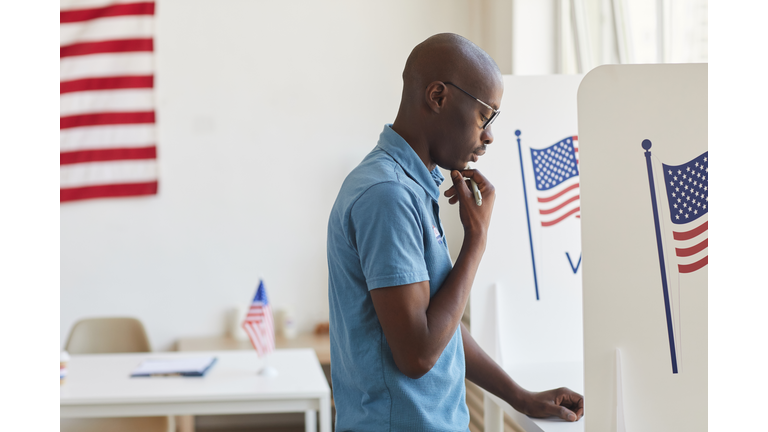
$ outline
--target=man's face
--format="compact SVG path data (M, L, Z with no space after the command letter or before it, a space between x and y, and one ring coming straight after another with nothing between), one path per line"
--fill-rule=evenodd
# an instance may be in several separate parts
M437 165L447 170L462 169L466 167L469 162L476 162L485 153L487 145L493 142L492 125L483 130L482 126L492 113L490 109L455 87L447 86L448 91L451 91L451 97L447 103L446 108L437 132L438 140L431 153L432 159ZM495 109L499 109L504 88L498 83L494 82L484 86L478 85L466 90L479 99ZM464 89L464 85L458 84Z

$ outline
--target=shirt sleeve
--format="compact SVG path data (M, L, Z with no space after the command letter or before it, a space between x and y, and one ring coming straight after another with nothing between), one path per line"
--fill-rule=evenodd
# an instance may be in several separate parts
M352 240L359 255L364 276L369 290L383 287L396 286L430 280L424 255L425 249L422 222L423 217L420 211L419 198L405 186L396 182L389 182L375 185L366 191L353 206L350 216L350 228L352 228Z

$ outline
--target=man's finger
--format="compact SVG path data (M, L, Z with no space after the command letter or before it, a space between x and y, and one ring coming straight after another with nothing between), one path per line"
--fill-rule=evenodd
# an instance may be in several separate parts
M560 406L557 410L556 415L562 419L564 420L571 421L576 421L578 417L577 418L576 414L567 408L562 406Z
M464 178L460 172L456 170L451 172L452 182L453 180L453 186L458 195L462 195L466 198L470 198L472 194L471 193L467 185L464 180Z
M583 403L583 397L567 388L560 388L561 391L555 399L555 404L558 405L569 408L576 416L576 420L582 417L584 412Z
M474 180L478 185L479 186L480 186L486 181L485 177L477 170L475 169L471 169L469 170L463 170L461 171L461 175L466 178Z

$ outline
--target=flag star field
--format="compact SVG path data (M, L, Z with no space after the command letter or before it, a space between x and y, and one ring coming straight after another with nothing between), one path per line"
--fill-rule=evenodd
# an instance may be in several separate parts
M684 164L676 166L663 164L666 188L671 220L676 224L684 224L693 221L708 213L708 151Z
M539 150L531 149L536 185L537 190L548 190L579 174L576 155L572 138L567 138L549 147Z

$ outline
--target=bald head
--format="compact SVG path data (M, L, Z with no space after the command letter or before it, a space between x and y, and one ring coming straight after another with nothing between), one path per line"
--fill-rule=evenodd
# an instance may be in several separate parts
M445 169L459 169L465 167L468 162L475 161L485 153L486 146L494 141L491 126L486 127L486 122L499 108L503 92L503 81L499 68L489 55L469 40L456 34L445 33L435 35L416 46L408 57L403 73L403 93L397 116L392 127L413 149L431 171L436 164Z
M415 47L407 59L403 74L403 103L416 102L422 98L424 90L429 83L437 81L461 83L465 86L471 88L480 85L493 85L502 82L500 70L493 59L486 52L469 40L459 35L451 33L442 33L430 37Z

